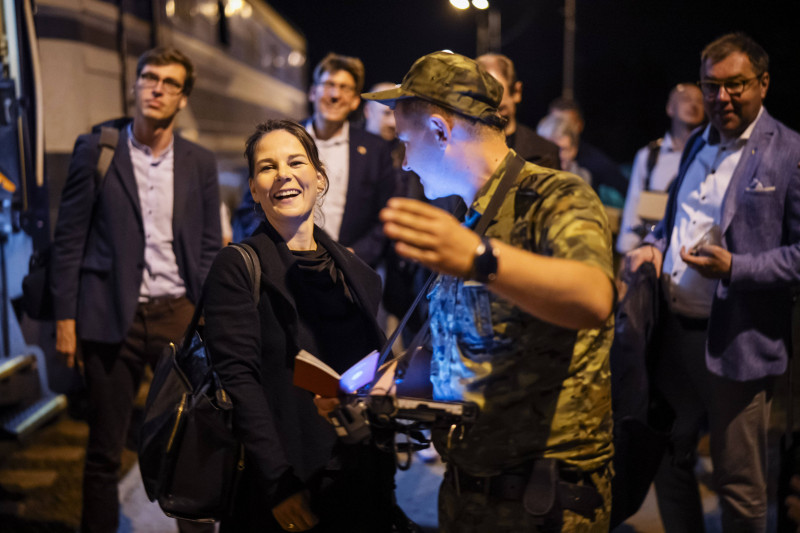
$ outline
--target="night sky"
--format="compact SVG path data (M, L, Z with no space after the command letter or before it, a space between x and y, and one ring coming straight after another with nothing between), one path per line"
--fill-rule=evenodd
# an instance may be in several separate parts
M583 107L586 118L585 138L622 163L631 161L636 150L665 131L668 124L664 111L668 91L675 83L698 80L699 53L708 42L729 31L745 31L769 52L771 83L765 105L774 116L796 130L800 128L800 1L754 2L619 0L577 0L575 95ZM366 66L366 86L381 81L399 82L414 60L427 53L446 48L474 58L476 50L476 10L457 11L444 0L268 0L269 4L286 18L308 39L309 71L329 51L361 57ZM546 112L548 103L561 94L563 35L563 0L489 0L500 10L502 19L502 52L515 61L523 89L523 100L518 110L518 120L533 127Z

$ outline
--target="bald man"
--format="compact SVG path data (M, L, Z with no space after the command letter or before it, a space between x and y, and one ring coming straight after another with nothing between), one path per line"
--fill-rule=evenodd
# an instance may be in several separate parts
M518 122L516 118L517 105L521 102L523 83L517 79L514 63L505 55L494 53L490 53L479 56L476 61L494 77L503 87L504 91L498 111L508 122L504 129L507 145L514 150L524 159L540 166L557 169L561 169L558 146L544 138L531 128Z
M702 93L697 85L692 83L680 83L671 89L666 106L666 113L670 120L670 129L664 136L641 148L636 154L622 218L621 229L616 245L617 252L624 254L640 244L644 234L663 217L663 210L658 214L648 214L645 204L640 207L641 200L656 199L647 192L661 193L664 197L663 205L666 205L666 192L678 173L682 151L692 131L704 122L705 118ZM643 191L647 198L643 198Z

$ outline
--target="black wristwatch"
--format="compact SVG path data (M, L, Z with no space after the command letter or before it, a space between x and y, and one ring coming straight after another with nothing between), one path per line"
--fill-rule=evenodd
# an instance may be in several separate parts
M481 242L476 249L472 267L469 274L468 279L477 281L484 284L495 280L497 275L498 265L498 251L491 246L489 237L482 237Z

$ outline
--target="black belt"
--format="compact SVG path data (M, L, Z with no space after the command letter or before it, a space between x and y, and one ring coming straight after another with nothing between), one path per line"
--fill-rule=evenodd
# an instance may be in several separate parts
M185 298L185 296L176 296L168 295L166 296L152 297L142 301L138 302L140 306L141 305L151 307L155 307L176 302L177 301Z
M487 477L470 475L449 463L445 475L445 480L453 485L458 492L468 492L479 493L499 499L514 501L522 501L528 487L533 467L528 467L515 471ZM589 473L576 468L564 467L559 470L559 478L556 489L556 496L561 508L570 510L590 518L594 515L594 511L603 504L602 498L591 481Z
M708 328L709 318L694 318L683 315L677 313L673 313L673 315L682 328L686 330L695 331L706 331Z

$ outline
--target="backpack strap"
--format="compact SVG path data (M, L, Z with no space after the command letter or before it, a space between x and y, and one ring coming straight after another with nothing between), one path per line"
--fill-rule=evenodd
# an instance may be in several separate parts
M660 138L648 144L648 156L646 169L647 171L643 190L648 191L651 189L651 178L653 170L657 162L660 152L661 147L663 142L663 138Z
M96 166L96 179L95 183L98 194L101 186L111 164L119 139L119 130L115 128L104 125L101 129L98 144L100 152Z

